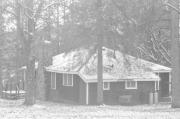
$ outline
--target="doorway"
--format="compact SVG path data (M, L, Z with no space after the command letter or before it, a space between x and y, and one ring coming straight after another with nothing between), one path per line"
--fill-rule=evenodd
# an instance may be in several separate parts
M166 73L159 73L159 77L161 78L160 85L160 96L163 97L169 97L170 95L170 89L169 85L170 87L169 83L170 85L169 74L168 72Z

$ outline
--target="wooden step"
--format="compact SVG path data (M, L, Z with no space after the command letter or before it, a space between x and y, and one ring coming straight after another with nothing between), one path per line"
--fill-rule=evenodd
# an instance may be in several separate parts
M172 98L170 97L161 97L160 100L160 102L171 102L172 100Z

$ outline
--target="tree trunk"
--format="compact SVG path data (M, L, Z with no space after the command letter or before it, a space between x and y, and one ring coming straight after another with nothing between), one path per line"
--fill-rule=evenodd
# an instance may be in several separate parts
M0 98L2 93L1 93L3 89L3 85L2 85L2 50L1 47L2 45L0 46ZM2 12L3 12L3 9L2 9L2 1L0 1L0 34L3 33L3 29L2 28L3 28L3 22L2 21L3 21ZM1 41L0 41L0 44L1 44ZM0 40L2 40L0 39Z
M46 57L45 56L45 46L44 42L42 42L40 43L41 47L40 49L39 47L39 59L38 66L38 70L37 75L38 73L37 77L38 75L37 80L37 85L38 83L37 92L37 98L41 100L45 100L45 80L44 73L45 59L46 58L48 58L46 54Z
M31 18L33 15L33 0L26 0L26 5L28 8L27 12L28 16L28 39L26 40L24 46L25 44L25 49L26 57L25 59L27 67L26 84L25 88L26 90L25 103L23 104L28 105L33 105L35 102L35 90L36 92L35 85L35 57L31 58L31 45L33 37L34 29L34 22L33 18Z
M101 0L97 0L98 13L97 16L97 23L98 35L97 39L98 41L98 59L97 74L97 78L98 82L97 89L97 102L99 105L103 104L103 60L102 49L103 39L102 24L102 13L101 9L102 5L102 1Z
M27 67L27 73L26 80L27 78L26 83L26 90L25 103L23 104L27 105L31 105L35 104L35 93L36 89L35 84L35 58L32 58L29 63Z
M172 27L171 31L172 39L172 44L171 49L172 57L171 61L172 59L172 107L175 108L180 108L180 53L179 55L180 51L178 50L180 50L179 45L179 16L178 12L172 9L171 15L172 21L171 20ZM174 0L174 6L177 8L179 8L179 0Z
M56 8L57 14L57 29L56 33L57 33L56 39L57 45L56 43L57 47L56 51L57 49L56 54L59 54L59 48L60 50L59 45L59 41L60 43L59 38L60 38L59 35L59 14L60 16L59 11L59 4L57 4ZM60 3L60 2L61 1L57 0L58 3Z
M1 54L2 52L0 48L0 96L1 98L3 89L2 78L2 61L1 57L3 56Z

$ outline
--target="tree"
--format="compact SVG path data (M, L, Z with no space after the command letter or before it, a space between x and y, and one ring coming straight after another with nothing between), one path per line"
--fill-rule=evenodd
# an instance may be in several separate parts
M35 26L33 16L33 7L34 3L33 0L26 0L26 3L25 4L28 9L27 10L27 26L28 32L27 30L28 36L27 34L27 39L23 39L27 41L24 42L26 57L25 58L27 69L26 87L26 91L25 102L26 105L33 105L35 102L35 60L34 56L32 59L31 52L31 48L33 37Z
M2 48L1 50L2 46L0 49L0 91L2 91ZM3 10L2 5L2 1L0 1L0 34L4 33L3 32L2 30L3 26L3 21L2 23L3 19L2 14ZM2 44L2 40L0 36L0 44ZM1 96L1 95L0 94L0 96Z
M38 29L39 27L39 22L45 22L44 15L42 17L43 12L42 10L44 6L44 1L37 1L35 2L30 0L26 1L24 1L16 0L16 16L17 25L16 23L17 38L18 46L22 46L21 50L22 54L23 63L19 64L19 66L23 66L23 65L27 66L26 77L26 83L25 90L26 88L25 104L28 105L32 105L35 103L35 99L38 98L44 100L44 80L43 70L44 65L43 60L41 55L42 47L36 47L38 46L42 46L44 38L42 38L44 34L43 29ZM35 69L35 60L39 60L40 61L38 71ZM39 85L39 87L37 87L37 82ZM39 74L37 77L37 71ZM41 21L42 18L44 21ZM36 36L40 36L40 38L38 37ZM37 7L34 6L38 5L37 6ZM38 53L41 52L40 54Z
M179 16L178 12L173 9L172 10L171 12L172 20L171 22L172 26L171 32L172 42L171 48L172 52L171 50L172 56L172 107L175 108L180 108L180 86L179 88L180 82L180 50L179 45L180 47L179 42ZM175 8L179 8L179 0L174 0L172 3Z
M60 22L59 18L60 14L59 6L60 7L59 3L60 5L60 1L58 0L57 1L58 4L56 6L57 18L56 23L57 21L57 25L55 26L57 26L56 31L56 41L57 43L56 42L57 46L56 50L57 48L56 54L59 54L59 44L60 40L59 42L60 38L60 31L59 33L60 25L59 20Z
M39 0L41 1L29 1L17 0L11 1L13 0L7 0L3 6L3 14L5 14L8 16L3 24L6 27L1 27L1 28L6 30L5 36L3 33L3 40L0 41L3 46L5 47L2 51L2 53L0 53L4 56L0 58L2 58L6 56L7 58L2 61L7 62L1 64L8 64L9 68L9 64L14 65L16 65L16 70L22 66L27 66L27 70L28 75L26 75L28 79L32 78L34 74L34 70L28 68L32 68L34 67L29 64L33 65L32 61L30 64L31 59L35 58L31 56L36 56L36 59L41 59L40 61L42 61L41 56L38 53L40 49L41 51L41 47L37 48L39 42L39 46L40 45L45 41L38 41L40 40L44 40L45 35L46 35L45 31L46 23L47 22L45 18L46 17L47 9L51 3L55 4L56 5L58 3L52 3L55 1L50 1L45 7L44 4L48 1ZM35 90L33 91L40 95L36 98L44 97L38 92L42 92L43 89L37 88L36 92ZM37 85L38 82L40 86L41 85L43 74L42 77L39 77L37 82L36 83L32 82L33 84ZM44 63L39 63L42 64L40 69L39 67L40 76L41 75L43 71ZM52 15L54 19L56 17L54 16L50 13L51 17L50 15L53 25L56 21L52 18ZM28 97L32 98L31 97L32 92L27 93L27 95L30 95L25 98L28 100ZM31 85L31 81L29 81L29 83L31 86L35 87L37 86ZM26 85L29 90L30 90L30 86ZM16 26L11 28L7 26ZM49 36L49 41L52 40ZM51 12L53 13L54 7ZM9 52L9 50L13 51L14 52ZM31 6L29 8L29 2ZM5 41L5 43L1 42L1 41ZM25 101L27 105L28 101ZM8 53L6 52L7 50L8 48ZM11 32L12 33L7 33L7 32ZM16 36L16 39L13 38ZM31 87L32 89L36 89L34 88ZM9 44L7 43L11 41Z
M103 57L102 53L103 39L103 31L102 16L102 2L101 0L97 0L97 12L98 10L97 17L97 26L98 32L97 36L98 44L98 57L97 72L97 82L98 80L97 87L97 103L99 104L103 104Z
M16 43L14 39L10 39L10 37L13 35L9 32L11 31L7 31L7 27L6 27L9 22L8 23L4 16L6 14L5 10L7 7L8 2L6 1L7 2L3 1L0 1L0 91L2 91L3 85L2 86L2 82L6 77L4 76L8 76L5 74L7 74L6 70L9 69L9 72L13 70L14 70L15 66L14 64L15 62L14 63L15 53L15 45Z
M125 42L125 46L129 46L126 48L127 52L130 46L131 48L133 53L131 54L136 54L136 56L156 63L164 65L169 66L171 65L170 46L171 41L169 40L170 38L170 13L163 4L161 0L142 0L144 1L139 0L129 1L131 0L117 1L113 0L114 4L125 17L125 18L127 22L128 23L124 24L124 28L126 28L124 32L123 38Z

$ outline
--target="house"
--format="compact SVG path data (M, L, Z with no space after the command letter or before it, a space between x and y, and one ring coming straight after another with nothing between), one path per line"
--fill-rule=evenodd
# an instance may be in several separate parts
M170 97L171 86L169 82L171 81L170 75L171 69L167 67L147 61L128 55L122 53L118 51L114 51L110 49L104 47L103 50L103 96L105 104L144 104L149 102L149 97L150 93L158 92L160 100L162 96L163 97ZM51 66L46 67L45 75L47 87L46 88L46 96L47 100L51 101L60 102L64 102L90 105L97 104L97 52L91 53L91 49L82 48L75 50L68 53L64 53L54 56Z

